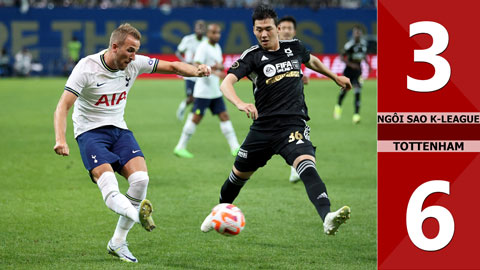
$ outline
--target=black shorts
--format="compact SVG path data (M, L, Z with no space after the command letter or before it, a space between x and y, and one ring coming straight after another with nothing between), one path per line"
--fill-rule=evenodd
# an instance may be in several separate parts
M355 69L348 67L346 67L344 71L344 76L348 77L353 87L361 87L360 77L362 73L361 69Z
M297 157L303 155L310 155L315 157L315 149L310 140L310 127L306 125L291 125L285 126L277 130L259 130L251 129L241 146L238 153L234 164L235 168L241 172L248 172L255 171L259 168L264 166L267 162L274 154L278 154L283 157L287 164L291 166Z

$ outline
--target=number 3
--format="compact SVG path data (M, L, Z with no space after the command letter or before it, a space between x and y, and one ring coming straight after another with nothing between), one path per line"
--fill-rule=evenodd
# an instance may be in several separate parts
M430 48L422 50L414 50L414 62L425 62L430 64L434 67L435 72L432 78L425 80L417 80L407 75L407 89L418 92L431 92L439 90L447 84L450 78L451 72L450 66L447 60L440 56L437 55L441 53L448 47L449 39L448 31L439 23L428 21L415 22L417 23L410 24L410 37L419 34L427 34L431 36L433 40L432 45Z
M450 192L450 184L448 181L438 180L432 180L421 185L415 190L410 198L407 208L406 219L407 230L410 238L414 245L423 250L428 251L434 251L442 249L449 244L453 237L455 229L454 219L450 212L445 208L441 206L430 206L422 210L423 203L429 195L440 192L448 195ZM437 236L432 239L425 237L422 228L423 222L428 218L433 218L437 219L439 226L439 231Z
M294 141L296 138L296 140L300 140L304 138L303 137L301 133L298 132L300 131L296 131L295 133L292 132L289 137L289 141L288 142L290 143Z

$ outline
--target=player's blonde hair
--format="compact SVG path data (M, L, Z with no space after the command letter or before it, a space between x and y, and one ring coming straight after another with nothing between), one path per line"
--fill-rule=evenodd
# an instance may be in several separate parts
M128 35L132 35L135 39L139 40L141 39L141 35L139 31L128 23L124 23L112 32L110 39L109 47L111 48L114 43L118 44L119 46L123 45L124 42Z

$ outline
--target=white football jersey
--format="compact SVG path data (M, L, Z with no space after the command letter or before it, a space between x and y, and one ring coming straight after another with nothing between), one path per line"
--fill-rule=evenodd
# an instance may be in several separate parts
M207 39L204 35L201 40L199 40L197 38L195 33L184 36L181 41L177 48L178 51L184 54L184 58L187 63L193 63L193 59L196 51L198 47L201 42ZM198 78L194 77L184 77L185 80L190 80L194 81Z
M212 45L206 40L199 45L196 52L194 59L194 63L204 64L211 67L217 64L222 64L223 62L222 50L219 44ZM195 84L193 96L196 98L203 98L212 99L217 98L222 96L220 89L220 78L217 76L212 74L208 77L204 77L198 78Z
M74 104L73 117L74 134L75 138L85 132L103 126L112 125L124 129L128 129L123 116L129 91L138 75L144 73L155 73L159 60L141 55L136 55L134 61L130 62L125 70L115 70L107 66L104 57L106 50L102 52L88 56L80 60L73 70L66 83L65 90L74 94L78 97Z

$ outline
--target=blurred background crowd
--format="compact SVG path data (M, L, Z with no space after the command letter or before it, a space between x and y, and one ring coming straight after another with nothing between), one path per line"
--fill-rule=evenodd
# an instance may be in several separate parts
M0 0L0 7L11 7L15 6L20 7L46 8L67 7L92 8L100 8L104 9L113 8L135 8L139 9L146 8L167 8L190 7L217 7L240 8L251 8L261 3L269 4L276 8L282 8L309 7L313 9L324 8L376 8L376 0Z
M172 54L182 36L192 31L190 27L195 17L201 16L205 19L221 21L225 27L221 44L227 54L238 54L256 42L250 31L250 10L259 4L268 4L288 15L294 15L299 19L300 27L297 37L306 43L313 52L324 54L337 54L350 36L352 24L362 24L369 54L376 54L376 0L0 0L0 77L15 76L45 75L54 76L62 75L67 76L80 58L92 53L108 44L108 33L117 22L135 20L148 41L143 44L142 49L148 53Z

